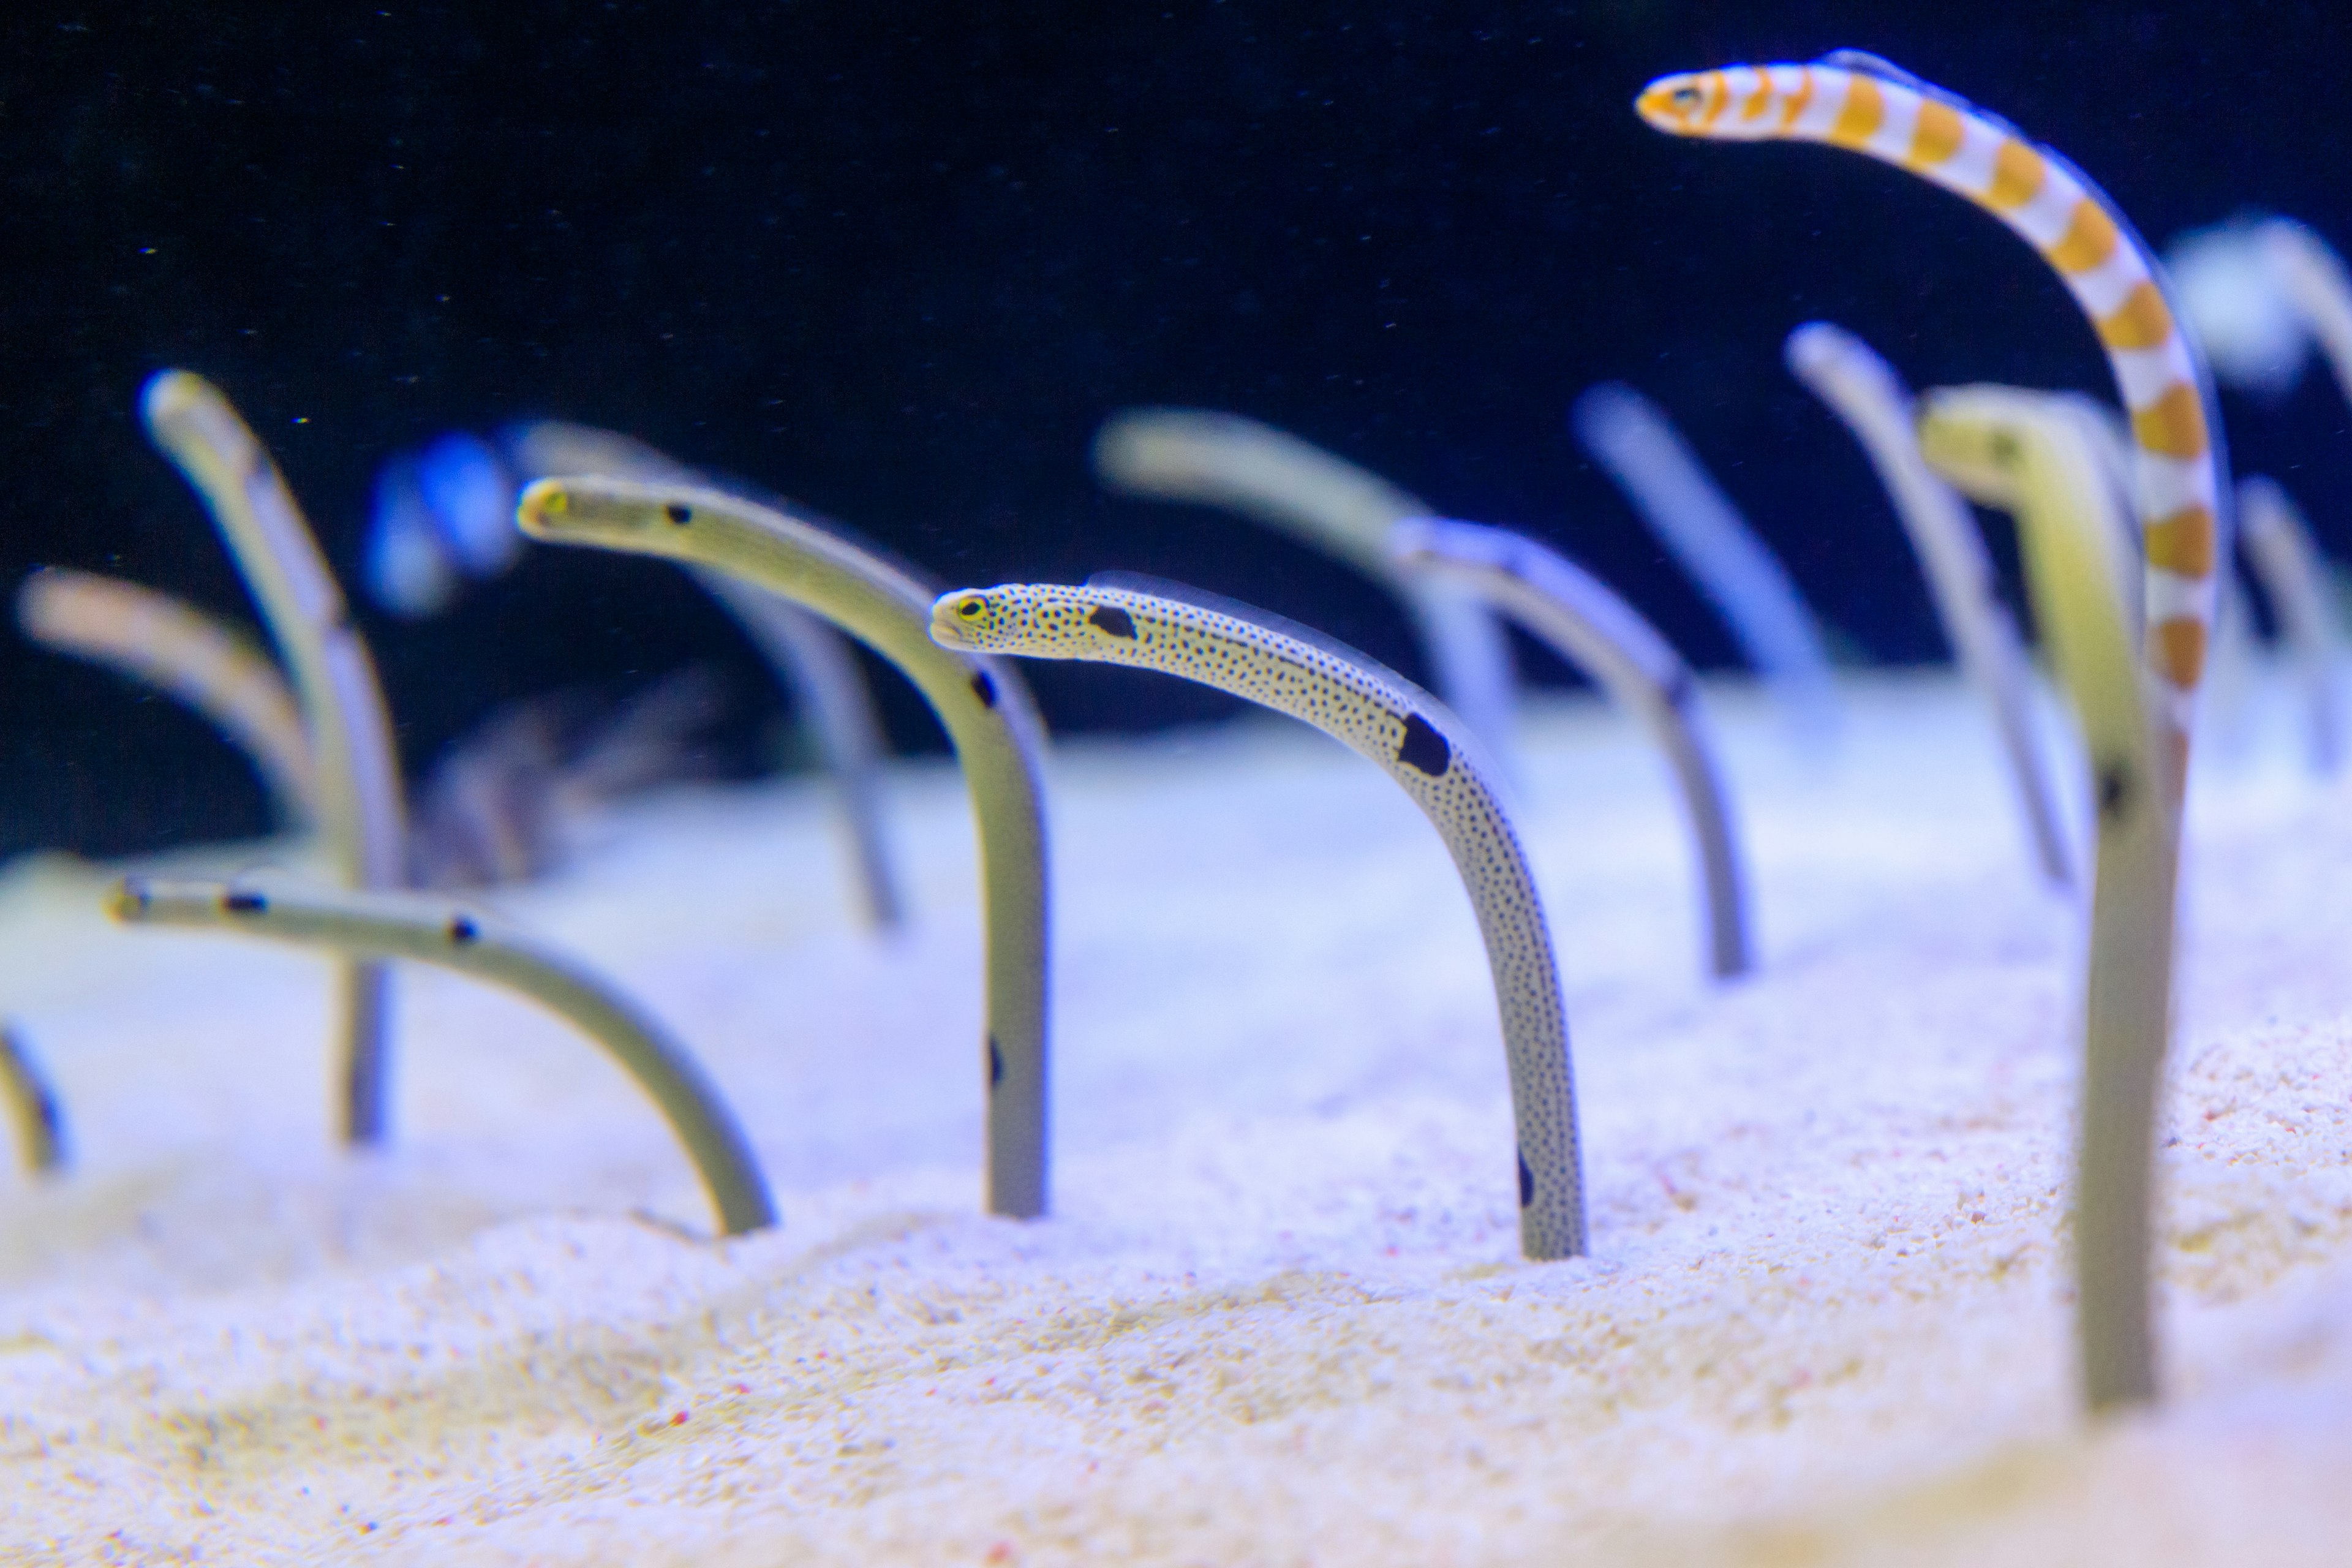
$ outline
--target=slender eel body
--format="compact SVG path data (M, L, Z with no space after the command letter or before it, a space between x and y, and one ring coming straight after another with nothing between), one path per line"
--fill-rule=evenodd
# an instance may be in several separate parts
M729 573L815 610L898 667L920 690L946 729L965 775L977 819L987 947L984 1056L989 1152L987 1203L990 1212L1019 1218L1047 1210L1048 894L1043 775L1045 733L1024 680L999 659L945 651L928 636L932 595L908 572L813 523L719 491L602 479L541 479L523 492L517 518L525 533L541 540L667 557Z
M2110 496L2081 427L2044 395L1991 386L1931 393L1922 403L1919 443L1929 463L1975 498L2016 512L2037 616L2048 632L2086 745L2096 811L2096 860L2084 990L2084 1058L2074 1214L2077 1331L2086 1403L2094 1411L2153 1399L2158 1392L2150 1302L2154 1142L2169 1020L2177 858L2174 805L2163 790L2158 729L2116 585L2128 569L2113 531L2095 515Z
M2281 289L2303 318L2327 361L2344 397L2352 402L2352 280L2340 257L2313 229L2291 219L2274 218L2263 223L2260 237L2264 259Z
M1103 587L1006 585L944 594L929 612L930 635L945 648L1111 663L1154 669L1217 688L1307 721L1377 763L1399 783L1436 826L1466 884L1486 943L1502 1017L1517 1137L1521 1246L1527 1258L1549 1260L1585 1251L1584 1204L1567 1030L1555 956L1528 864L1487 769L1460 721L1401 678L1256 620L1155 595Z
M1885 361L1859 338L1828 322L1810 322L1796 328L1785 342L1787 365L1842 421L1861 445L1890 497L1927 581L1942 627L1967 677L1990 710L2037 864L2047 880L2063 886L2072 879L2067 849L2030 703L2025 662L2014 622L1999 597L1995 571L1966 503L1927 465L1916 448L1910 393Z
M151 378L142 397L150 435L203 497L288 666L302 710L316 776L317 817L341 881L354 889L396 888L404 876L404 814L397 752L376 673L341 591L272 459L224 396L200 376L173 370ZM347 1142L372 1144L385 1133L386 974L381 964L363 960L344 965L340 977L343 1013L342 1131Z
M871 695L845 637L820 616L763 588L709 567L689 567L697 582L720 602L749 635L803 715L834 784L865 912L871 925L895 930L903 921L903 903L884 825L881 781L885 741ZM715 482L632 437L590 426L546 419L519 429L508 439L509 454L523 481L544 477L593 474L645 483L719 488Z
M1105 422L1093 448L1097 471L1105 484L1129 493L1224 508L1243 513L1354 565L1398 597L1412 617L1435 689L1506 769L1511 766L1515 678L1501 626L1475 598L1444 584L1402 573L1388 552L1387 530L1400 518L1432 515L1430 507L1377 476L1285 432L1242 416L1205 411L1165 408L1126 410Z
M0 1095L5 1096L10 1120L14 1122L20 1163L27 1172L38 1175L63 1169L67 1155L61 1109L55 1091L33 1058L26 1050L13 1025L0 1020Z
M2282 487L2266 477L2250 476L2238 483L2241 546L2259 576L2277 622L2281 638L2292 654L2305 689L2310 758L2315 772L2332 774L2341 763L2343 749L2339 675L2345 644L2326 564L2299 510Z
M45 646L110 668L169 693L212 722L254 763L288 821L309 824L316 816L316 786L310 746L295 699L267 654L234 627L168 595L120 580L61 568L45 568L26 577L18 597L19 621L27 636Z
M1719 611L1750 663L1809 742L1828 739L1836 728L1836 698L1830 666L1818 626L1786 570L1748 525L1662 410L1635 389L1621 384L1601 384L1579 397L1570 419L1580 443L1624 492L1654 533Z
M413 896L373 897L331 889L132 878L118 886L110 911L125 923L219 930L377 959L407 958L484 979L531 998L575 1026L605 1050L653 1099L688 1151L718 1213L723 1235L772 1226L777 1220L764 1178L740 1126L692 1058L651 1018L583 966L456 904Z
M1391 530L1391 548L1403 563L1464 582L1596 682L1648 730L1674 772L1695 842L1701 883L1705 963L1719 979L1746 973L1754 964L1741 859L1721 774L1699 706L1696 679L1673 647L1625 601L1588 572L1534 541L1506 530L1440 519L1407 519Z
M2158 680L2166 790L2176 804L2184 782L2193 706L2212 623L2226 471L2200 353L2171 304L2155 256L2104 194L2062 156L2026 140L1995 117L1870 56L1843 50L1810 65L1748 66L1660 78L1638 97L1636 110L1652 126L1672 134L1727 140L1802 140L1843 147L1904 168L1979 205L2031 244L2057 274L2098 335L2128 413L2137 453L2135 496L2145 542L2145 657Z

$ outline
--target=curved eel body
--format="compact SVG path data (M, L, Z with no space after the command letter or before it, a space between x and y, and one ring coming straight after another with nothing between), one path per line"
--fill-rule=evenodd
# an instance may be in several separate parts
M2025 662L2014 622L1999 597L1995 571L1966 503L1925 463L1916 446L1910 393L1888 363L1858 337L1827 322L1809 322L1793 329L1784 344L1787 365L1839 418L1862 446L1895 510L1927 578L1941 625L1961 667L1991 711L2037 864L2047 881L2063 886L2073 879L2066 845L2028 699Z
M866 919L880 930L896 930L903 921L903 902L884 824L880 778L886 746L874 702L845 639L823 617L761 587L710 568L688 566L696 581L717 599L750 637L803 717L834 784ZM521 480L592 473L641 483L729 489L636 439L614 432L557 420L541 420L520 428L506 439L509 457Z
M917 685L948 732L970 789L977 822L987 950L983 1067L988 1123L987 1207L1014 1218L1040 1215L1047 1210L1048 894L1043 775L1045 734L1024 680L1003 661L946 651L928 636L931 594L908 572L812 523L720 491L583 478L539 480L522 493L517 522L532 538L681 560L730 574L809 607L873 648Z
M1154 669L1219 689L1305 721L1377 763L1401 784L1438 829L1468 889L1489 958L1502 1019L1517 1131L1521 1250L1534 1260L1578 1256L1585 1251L1585 1215L1568 1037L1555 957L1528 864L1487 769L1459 720L1402 678L1254 620L1156 595L1101 587L1005 585L942 595L929 612L929 634L945 648L1111 663Z
M413 897L371 897L328 889L131 878L118 885L109 912L124 923L219 930L377 959L400 958L426 963L489 981L530 997L572 1024L604 1049L656 1102L692 1159L727 1236L768 1227L777 1221L765 1180L739 1125L693 1058L648 1016L581 965L456 905Z
M1834 738L1838 700L1818 625L1784 566L1750 527L1661 408L1634 387L1609 382L1588 389L1573 405L1570 422L1583 448L1600 464L1728 625L1748 660L1788 713L1801 740L1816 742Z
M1922 453L1940 472L1979 500L2012 510L2018 519L2032 596L2084 738L2096 810L2095 869L2084 986L2084 1060L2074 1211L2077 1337L2086 1402L2094 1411L2153 1399L2158 1392L2150 1302L2154 1142L2169 1019L2177 863L2175 806L2163 789L2157 733L2136 648L2116 590L2128 568L2114 530L2096 516L2111 496L2084 430L2046 395L1993 386L1933 392L1923 400L1919 428Z
M1200 410L1150 408L1123 411L1106 421L1094 442L1093 459L1102 482L1125 493L1231 509L1349 563L1387 588L1408 610L1429 663L1433 688L1506 770L1513 764L1512 723L1516 682L1507 642L1499 625L1472 595L1399 570L1388 551L1388 529L1401 518L1431 515L1433 509L1378 476L1286 433L1244 416Z
M2326 564L2301 511L2280 484L2262 475L2242 479L2237 489L2241 546L2261 579L2284 641L2294 660L2305 689L2310 760L2315 772L2331 775L2341 764L2343 749L2338 671L2344 651L2344 636Z
M1545 642L1638 719L1663 752L1676 780L1695 843L1701 884L1705 963L1717 978L1738 977L1754 965L1742 866L1721 774L1699 706L1696 679L1673 647L1625 601L1590 573L1531 539L1506 530L1441 519L1408 519L1391 530L1391 550L1408 565L1459 580Z
M55 650L83 658L166 692L212 722L252 761L289 822L306 825L317 817L316 786L311 754L297 701L268 656L236 628L171 595L117 579L53 566L26 577L18 595L18 619L27 637Z
M297 505L268 453L217 388L191 373L169 371L149 380L141 405L152 438L181 470L205 502L289 668L302 710L316 776L317 818L341 882L353 889L389 889L404 881L404 808L396 747L375 670L345 602ZM386 975L380 963L359 962L344 965L339 978L343 1014L342 1117L345 1141L363 1144L382 1141L386 1111Z
M67 1159L62 1111L55 1091L31 1056L26 1051L13 1026L0 1020L0 1093L5 1093L16 1131L20 1163L27 1172L39 1176L63 1169Z
M1874 57L1844 50L1809 65L1778 64L1669 75L1651 83L1636 100L1636 110L1655 129L1677 135L1736 141L1801 140L1843 147L1907 170L1976 204L2028 241L2053 268L2098 334L2128 415L2136 450L2135 497L2144 535L2146 659L2158 680L2167 795L2177 805L2185 775L2193 706L2212 624L2226 473L2200 355L2169 300L2156 257L2103 193L2062 156L2024 138L1997 118Z
M2352 402L2352 280L2340 257L2309 226L2290 218L2272 218L2262 224L2259 237L2264 260L2279 286L2308 326L2347 400Z

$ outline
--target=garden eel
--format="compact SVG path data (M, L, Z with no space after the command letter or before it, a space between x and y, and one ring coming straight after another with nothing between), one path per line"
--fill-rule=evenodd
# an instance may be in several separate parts
M26 636L54 650L83 658L162 689L205 717L240 748L259 772L286 819L306 825L316 818L316 788L310 751L296 701L268 655L232 626L166 594L117 579L53 566L28 574L18 595L18 616Z
M904 906L883 820L881 771L886 747L873 700L846 640L824 618L771 591L707 566L688 566L696 582L717 599L752 641L803 716L831 779L849 843L863 910L870 924L887 931L903 924ZM541 477L592 473L650 484L731 489L689 468L644 443L615 432L555 420L542 420L520 427L507 441L509 457L524 482Z
M719 1217L721 1234L733 1236L777 1224L766 1182L741 1129L692 1057L647 1015L581 965L454 903L411 894L390 897L285 885L133 879L121 880L110 900L109 912L123 923L217 930L379 960L397 958L429 963L493 983L538 1002L596 1041L656 1102L689 1155Z
M1751 529L1662 410L1632 386L1609 382L1587 389L1571 408L1570 422L1580 443L1607 473L1727 623L1747 658L1808 742L1827 741L1836 730L1836 696L1818 626L1783 566Z
M16 1130L20 1163L28 1173L39 1175L63 1169L66 1160L62 1117L56 1093L35 1061L26 1050L13 1025L0 1021L0 1092L5 1092Z
M2264 476L2242 478L2237 491L2241 547L2261 578L2283 641L2298 666L2308 711L2308 744L2313 768L2323 774L2333 774L2342 761L2342 738L2337 670L2345 642L2326 568L2302 513L2281 486Z
M2137 451L2136 510L2144 531L2146 658L2157 679L2163 793L2176 805L2184 784L2194 701L2211 629L2226 470L2200 354L2173 306L2154 255L2103 192L2060 154L2031 142L1998 118L1871 55L1843 49L1810 65L1747 66L1659 78L1641 93L1634 107L1651 126L1672 134L1727 140L1789 139L1828 142L1905 168L1977 204L2027 240L2053 269L2095 330L2127 410Z
M1002 660L949 653L933 643L927 632L932 595L909 572L808 521L720 491L595 478L537 480L520 498L518 523L531 538L689 561L738 576L815 610L898 668L921 691L948 733L966 778L977 822L986 945L984 1076L988 1130L987 1207L997 1215L1031 1218L1047 1211L1048 893L1043 774L1045 734L1024 681Z
M1201 410L1150 408L1123 411L1106 420L1094 443L1093 458L1102 483L1121 492L1233 510L1349 563L1382 585L1408 609L1438 694L1482 741L1499 767L1513 768L1512 721L1516 682L1507 637L1474 595L1401 571L1388 551L1388 529L1400 518L1431 515L1433 509L1369 471L1283 431L1243 416Z
M1391 551L1405 564L1463 583L1545 642L1637 718L1664 752L1678 785L1695 841L1701 882L1705 963L1715 977L1728 978L1748 973L1753 963L1741 861L1721 779L1692 673L1669 643L1625 601L1589 572L1534 541L1511 531L1426 517L1402 520L1391 530Z
M2151 1324L2151 1222L2155 1128L2168 1028L2177 863L2175 805L2163 791L2149 695L2116 586L2128 573L2115 531L2095 514L2114 502L2082 429L2045 395L1999 387L1967 387L1927 394L1921 406L1918 440L1928 463L1976 499L2016 513L2032 596L2084 735L2096 808L2095 868L2084 985L2084 1063L2074 1211L2077 1337L2086 1402L2094 1411L2154 1399L2157 1386Z
M1912 422L1912 396L1890 365L1858 337L1828 322L1801 324L1785 340L1784 355L1790 372L1830 408L1862 446L1895 508L1928 584L1940 623L1966 675L1990 708L2021 808L2034 857L2046 880L2063 886L2072 879L2067 848L2028 697L2026 665L2014 622L1999 598L1996 574L1968 506L1920 458Z
M929 611L929 636L945 648L1109 663L1150 668L1216 688L1305 721L1383 766L1436 826L1469 892L1488 955L1501 1015L1517 1133L1521 1247L1537 1260L1580 1256L1586 1250L1580 1163L1566 1023L1553 950L1527 858L1466 725L1420 689L1347 651L1264 623L1243 605L1225 612L1154 594L1109 587L1014 584L943 594Z
M2277 283L2303 318L2326 357L2344 397L2352 401L2352 282L2340 258L2313 229L2293 219L2271 218L2261 225L2258 236L2263 257Z
M316 780L317 817L339 881L353 889L394 889L404 880L404 820L397 752L374 668L347 605L272 459L226 398L203 377L169 370L151 378L142 395L142 413L152 440L182 471L206 504L288 667L302 710ZM385 1132L386 973L381 963L364 961L343 964L339 974L343 1029L342 1132L349 1143L376 1143Z

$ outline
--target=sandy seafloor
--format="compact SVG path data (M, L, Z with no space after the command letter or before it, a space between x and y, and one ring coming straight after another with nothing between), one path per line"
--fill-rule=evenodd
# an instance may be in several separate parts
M1434 836L1378 771L1305 730L1258 721L1142 743L1066 742L1055 753L1055 1215L1022 1225L979 1215L978 928L969 815L947 767L906 768L891 786L917 921L888 942L856 927L822 792L805 782L666 794L600 823L562 875L483 901L601 963L690 1041L749 1123L785 1215L782 1230L719 1246L688 1167L628 1082L559 1024L455 976L402 971L394 1147L362 1158L330 1147L321 963L226 938L109 929L95 909L110 868L27 861L0 879L0 995L62 1090L79 1164L61 1181L0 1177L0 1458L8 1561L698 1563L2344 1563L2352 1556L2352 785L2307 773L2275 691L2201 758L2191 806L2179 1010L2160 1178L2165 1407L2092 1430L2076 1414L2066 1267L2079 909L2036 880L1980 714L1942 678L1855 681L1838 755L1803 759L1746 693L1714 691L1754 867L1763 972L1726 986L1698 973L1691 871L1663 771L1627 722L1578 700L1531 716L1523 821L1559 938L1582 1110L1594 1256L1538 1266L1517 1259L1507 1104L1492 992L1466 900ZM286 854L267 844L187 853L173 864L237 868Z

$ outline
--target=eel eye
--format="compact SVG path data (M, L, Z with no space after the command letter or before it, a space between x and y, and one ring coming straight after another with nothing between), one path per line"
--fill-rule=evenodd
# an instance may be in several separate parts
M962 619L971 620L979 618L982 613L983 606L982 601L975 597L966 599L958 605L957 613Z
M1675 89L1671 95L1671 102L1676 110L1691 110L1700 107L1704 96L1700 89L1694 85L1686 85Z

